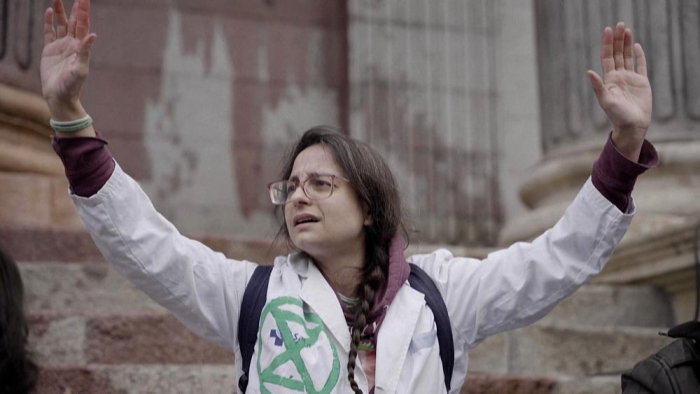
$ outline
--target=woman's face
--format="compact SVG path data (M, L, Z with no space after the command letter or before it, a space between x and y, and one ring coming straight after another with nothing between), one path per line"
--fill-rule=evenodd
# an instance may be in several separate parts
M295 160L289 180L297 179L301 183L316 174L336 175L335 184L331 197L319 200L310 200L299 186L289 197L284 209L287 228L293 244L301 250L315 257L330 257L334 254L364 250L364 226L369 224L370 220L357 198L351 184L341 178L346 178L345 174L336 162L330 149L320 144L309 147L300 153Z

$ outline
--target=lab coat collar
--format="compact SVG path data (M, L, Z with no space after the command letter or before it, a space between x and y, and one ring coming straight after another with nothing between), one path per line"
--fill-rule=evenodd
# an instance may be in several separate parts
M389 307L383 324L378 334L376 356L375 384L377 393L385 392L392 393L396 391L397 386L404 363L409 352L409 347L418 322L420 313L425 304L424 295L404 284Z
M319 316L327 328L347 354L350 349L350 333L341 306L335 293L315 264L309 262L307 274L308 276L302 287L300 294L300 298L314 310Z

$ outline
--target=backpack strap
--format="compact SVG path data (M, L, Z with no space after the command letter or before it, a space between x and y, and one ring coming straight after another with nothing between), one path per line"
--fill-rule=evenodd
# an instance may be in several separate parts
M255 269L251 278L247 285L242 301L238 325L238 336L241 353L242 371L242 375L239 379L238 387L244 394L247 388L250 365L258 333L261 313L267 301L267 292L269 280L273 266L258 265Z
M437 337L439 344L440 357L442 362L445 379L445 383L448 393L450 390L450 386L454 365L454 344L450 320L447 308L443 298L432 278L423 270L415 264L409 263L411 270L408 280L411 287L425 295L426 303L434 315L437 331Z

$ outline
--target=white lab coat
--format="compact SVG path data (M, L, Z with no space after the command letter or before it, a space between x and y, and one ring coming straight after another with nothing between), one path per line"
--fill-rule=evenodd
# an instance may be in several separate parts
M459 392L467 373L468 351L488 336L527 325L542 317L560 301L600 272L629 225L634 211L633 202L627 213L622 213L596 190L589 179L559 222L531 243L517 243L507 249L492 253L484 260L454 257L444 248L427 255L414 255L408 259L422 268L433 278L441 292L449 311L454 339L455 365L451 385L453 394ZM198 242L180 235L173 225L158 213L138 184L117 165L111 178L98 193L88 198L72 196L79 213L100 250L111 264L157 302L165 307L195 333L241 356L236 333L242 297L256 264L246 261L231 260ZM335 294L315 265L298 255L276 257L268 288L267 303L262 315L258 340L252 360L248 392L297 393L301 391L324 393L350 393L346 369L350 337L344 316ZM424 302L424 296L405 283L389 307L378 337L376 353L375 393L437 393L446 392L433 315ZM368 393L367 380L358 359L355 377L363 392ZM236 372L240 377L242 363L236 362Z

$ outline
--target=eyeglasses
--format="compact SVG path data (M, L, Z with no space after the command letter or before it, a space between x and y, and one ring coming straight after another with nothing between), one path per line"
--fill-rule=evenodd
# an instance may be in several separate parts
M268 186L272 203L276 205L285 205L288 201L289 197L291 197L300 185L306 197L312 200L319 200L328 198L332 195L336 178L349 182L349 180L339 176L327 174L315 174L310 176L305 180L300 182L299 179L278 181L271 183Z

